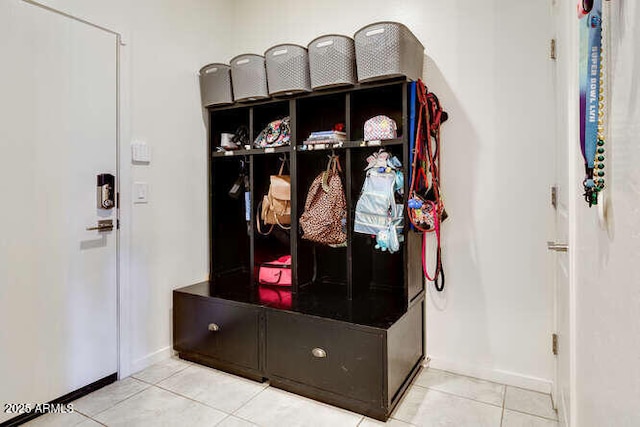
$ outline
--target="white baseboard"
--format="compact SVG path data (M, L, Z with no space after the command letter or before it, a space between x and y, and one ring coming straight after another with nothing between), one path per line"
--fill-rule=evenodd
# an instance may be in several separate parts
M544 393L551 393L552 384L551 380L516 373L497 369L460 363L434 358L430 358L429 367L454 373L517 387L536 391Z
M132 362L131 366L131 370L126 376L136 373L154 364L170 358L173 353L172 346L168 346L147 355Z

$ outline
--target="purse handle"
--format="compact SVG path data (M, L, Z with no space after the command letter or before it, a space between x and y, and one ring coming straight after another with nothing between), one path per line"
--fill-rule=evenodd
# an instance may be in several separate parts
M261 282L261 284L272 285L278 285L282 277L282 271L277 271L276 275L277 277L276 281L274 282L266 282L268 281Z
M260 215L262 203L262 200L258 205L256 211L256 226L258 233L264 236L266 236L270 235L273 230L274 226L273 224L272 224L267 232L263 232L261 228L261 220ZM277 221L277 217L276 215L276 219Z
M291 230L291 226L286 227L288 226L283 225L279 222L278 217L279 215L283 215L284 217L284 214L279 214L276 212L274 212L274 217L276 222L278 226L285 230ZM288 202L287 203L288 205Z
M286 153L281 159L281 164L279 170L278 175L281 176L283 175L285 163L287 163L288 159L287 160Z
M323 174L322 183L322 188L325 193L329 192L328 180L329 178L330 172L336 173L336 170L342 173L342 169L339 162L339 156L334 154L329 156L329 161L326 170Z

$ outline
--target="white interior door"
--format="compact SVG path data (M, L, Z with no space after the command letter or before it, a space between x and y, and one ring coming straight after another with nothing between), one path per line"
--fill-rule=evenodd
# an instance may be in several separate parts
M579 100L577 87L574 88L577 69L575 27L568 24L577 19L575 11L575 1L554 1L554 10L557 46L557 59L554 64L556 104L556 121L555 168L556 172L555 187L555 250L550 251L550 256L554 256L555 302L555 331L558 340L554 386L552 392L554 404L558 410L560 422L564 425L570 425L571 332L570 281L571 268L568 244L570 240L570 200L569 196L572 192L569 153L569 148L578 147L578 141L574 140L577 134L577 121L575 116Z
M86 231L101 219L117 219L116 209L105 210L97 208L96 175L102 173L116 174L117 39L115 35L75 20L18 0L1 0L0 5L0 95L0 204L0 403L40 403L49 401L117 372L117 302L116 259L117 231ZM16 415L0 413L0 422Z

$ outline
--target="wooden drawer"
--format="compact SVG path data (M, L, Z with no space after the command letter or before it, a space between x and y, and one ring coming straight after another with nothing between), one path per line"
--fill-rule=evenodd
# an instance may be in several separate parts
M194 353L227 362L231 364L253 369L259 369L259 333L260 309L256 307L250 307L211 298L205 298L174 292L174 349L179 352Z
M298 382L365 402L382 405L383 397L384 356L383 351L385 339L384 334L348 326L341 322L309 317L290 313L268 310L266 318L266 374Z

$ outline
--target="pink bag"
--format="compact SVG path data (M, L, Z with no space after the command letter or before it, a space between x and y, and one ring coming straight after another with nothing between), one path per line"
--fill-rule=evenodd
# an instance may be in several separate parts
M291 265L291 255L285 255L273 261L261 264L259 270L259 284L263 285L280 286L292 286Z
M287 309L292 308L292 294L290 290L286 290L287 288L277 286L261 285L259 288L259 294L260 302L274 308Z

